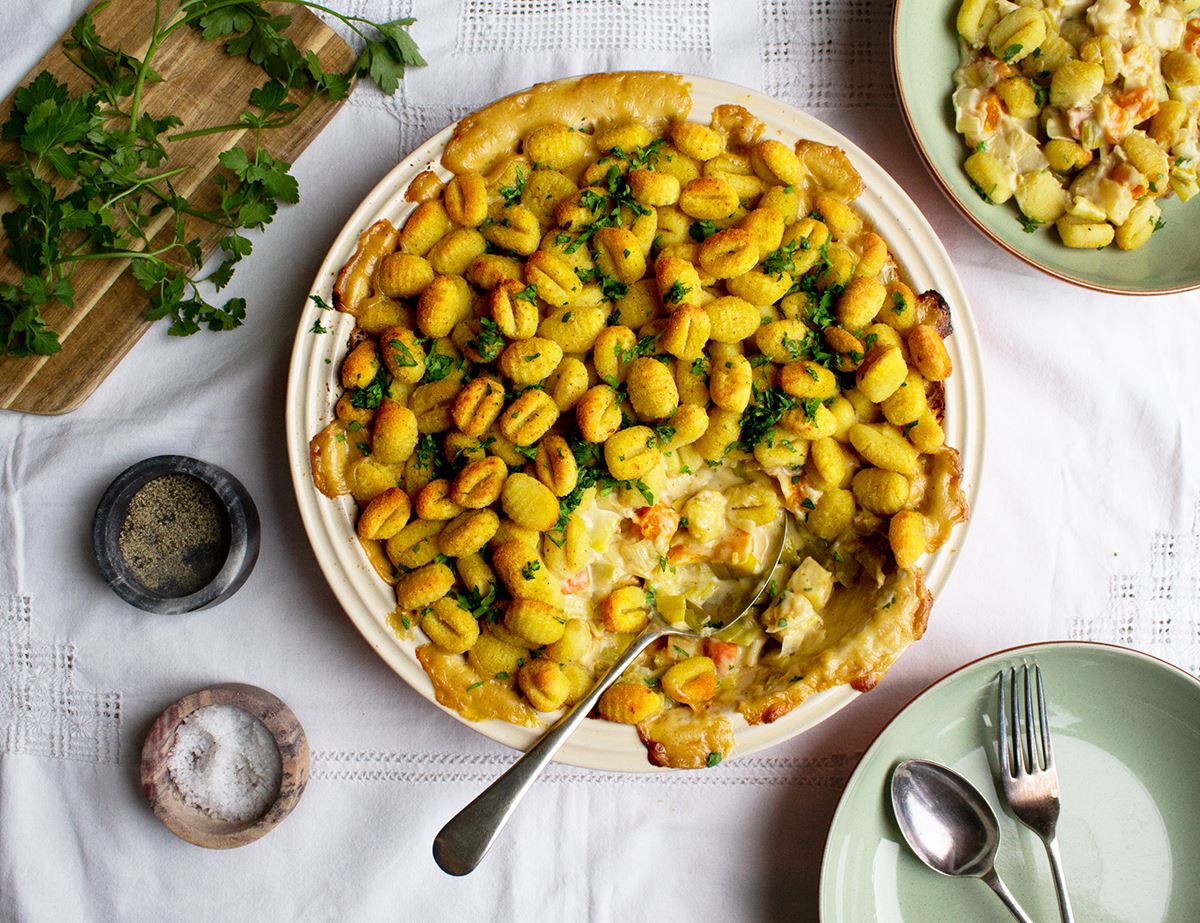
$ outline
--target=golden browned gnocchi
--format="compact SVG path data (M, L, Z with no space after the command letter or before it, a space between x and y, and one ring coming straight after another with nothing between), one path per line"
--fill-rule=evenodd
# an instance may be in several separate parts
M753 721L771 720L840 679L817 666L823 638L870 631L866 618L905 619L910 640L926 606L919 564L965 515L955 451L945 445L943 382L952 372L947 308L937 293L916 294L857 205L863 182L846 153L827 145L765 136L762 123L738 106L722 106L707 125L685 119L682 109L656 120L540 120L489 159L448 150L445 184L423 183L400 229L385 221L368 229L335 299L359 321L341 368L335 419L312 442L314 474L322 491L351 493L362 506L357 532L395 589L399 625L420 630L440 655L421 660L436 685L474 678L443 701L470 701L472 716L493 714L499 687L543 713L580 700L629 639L656 618L698 629L698 606L719 587L756 582L784 509L800 534L752 616L705 639L670 639L653 645L599 701L603 719L638 725L653 760L700 767L722 757L726 731L671 737L666 717L721 724L734 708ZM1029 87L1017 80L1004 88L1013 105L1028 105ZM1152 149L1133 145L1143 165L1158 164ZM461 666L451 677L435 667L449 657Z

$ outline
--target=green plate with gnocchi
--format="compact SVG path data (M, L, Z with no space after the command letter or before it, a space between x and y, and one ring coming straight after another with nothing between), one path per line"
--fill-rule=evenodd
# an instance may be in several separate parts
M925 165L948 198L985 235L1018 258L1055 277L1093 290L1130 295L1166 294L1200 288L1200 194L1200 0L1171 0L1140 6L1096 0L1076 0L1040 10L996 0L896 0L893 16L893 71L903 115Z

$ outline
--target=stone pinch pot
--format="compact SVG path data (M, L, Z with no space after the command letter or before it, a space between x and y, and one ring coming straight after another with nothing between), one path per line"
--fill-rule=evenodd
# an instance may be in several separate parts
M156 816L175 835L194 845L216 849L239 847L255 841L275 828L296 807L309 778L310 754L306 735L295 713L278 697L256 686L238 683L221 683L189 694L169 706L156 720L147 735L142 750L140 770L142 789ZM232 705L247 711L262 722L274 738L281 756L281 776L280 789L275 801L260 817L242 822L230 822L218 819L186 803L170 775L167 764L179 724L191 713L208 705Z
M107 488L97 508L93 523L93 540L96 558L103 578L123 600L143 610L160 614L180 614L214 606L233 595L246 581L257 562L260 540L260 522L254 501L240 481L220 467L187 456L163 455L145 459L124 470ZM224 562L214 578L195 593L180 597L166 597L151 591L138 580L120 552L119 538L131 499L147 482L173 473L195 477L212 489L224 510L228 522L229 544Z

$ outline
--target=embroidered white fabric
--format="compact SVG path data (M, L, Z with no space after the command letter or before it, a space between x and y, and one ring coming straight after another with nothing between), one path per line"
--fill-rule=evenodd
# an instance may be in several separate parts
M1200 444L1200 406L1177 397L1194 391L1192 344L1200 340L1200 296L1142 302L1084 293L1032 272L973 233L933 187L912 150L890 92L886 4L856 0L329 0L341 9L375 18L418 17L413 32L432 66L411 73L392 99L364 85L295 166L303 202L282 210L232 284L251 306L243 330L179 341L152 330L81 410L62 418L0 417L0 920L235 920L514 919L813 920L824 831L859 752L913 693L958 664L1001 647L1055 637L1133 644L1200 673ZM282 393L296 311L326 247L361 198L402 154L470 108L534 82L582 72L637 67L701 73L766 90L824 117L887 166L923 208L956 260L971 296L984 344L989 423L985 484L958 570L933 612L929 630L877 689L819 728L778 748L695 773L617 776L554 765L523 805L492 855L467 883L445 878L431 862L430 843L439 826L509 764L514 755L436 711L392 674L340 613L302 536L282 449ZM159 710L184 693L224 679L254 683L281 695L299 714L313 746L312 781L296 812L264 840L244 849L209 853L176 840L151 814L136 783L142 737ZM247 587L214 611L154 617L129 608L103 585L90 552L90 517L106 484L128 464L164 451L195 455L234 471L258 500L264 549ZM8 0L0 31L2 90L10 90L86 1Z

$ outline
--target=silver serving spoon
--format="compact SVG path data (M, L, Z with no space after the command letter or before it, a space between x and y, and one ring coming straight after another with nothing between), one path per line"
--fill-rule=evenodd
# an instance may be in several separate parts
M746 614L768 586L777 567L784 548L793 537L792 515L784 512L784 525L766 559L769 563L758 582L746 596L732 601L740 604L736 607L721 599L722 608L733 613L732 617L723 618L708 606L701 607L689 599L686 604L700 628L667 624L654 613L645 629L635 637L623 653L586 696L573 706L508 770L446 824L434 839L433 855L440 868L448 874L462 876L473 871L491 847L524 795L574 730L594 708L602 694L651 643L667 635L681 635L702 638L727 628Z
M994 891L1016 919L1024 923L1033 923L1000 879L994 868L994 861L999 843L999 826L996 816L981 794L963 777L943 765L923 760L908 760L898 765L892 774L891 795L894 811L904 838L915 854L930 868L946 876L979 878Z

